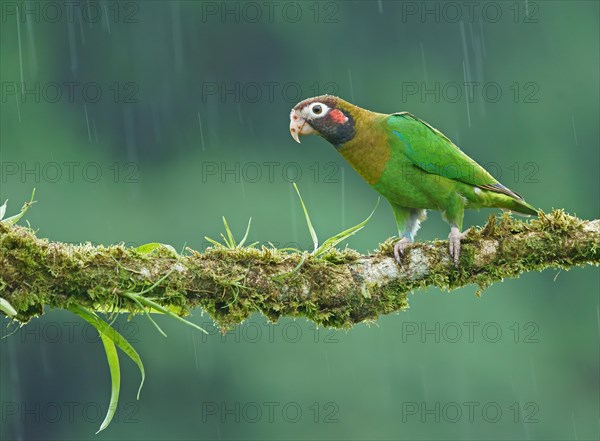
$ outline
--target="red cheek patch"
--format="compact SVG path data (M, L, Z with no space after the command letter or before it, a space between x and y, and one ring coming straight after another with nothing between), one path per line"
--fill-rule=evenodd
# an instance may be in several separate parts
M340 111L341 110L335 109L330 112L330 117L332 121L338 124L342 124L346 123L349 119Z

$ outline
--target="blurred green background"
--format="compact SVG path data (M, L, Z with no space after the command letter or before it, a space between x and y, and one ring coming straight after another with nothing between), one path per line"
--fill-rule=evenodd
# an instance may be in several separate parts
M204 236L219 237L223 214L239 236L252 216L251 240L308 249L310 240L291 182L297 181L321 239L365 219L378 197L325 141L312 136L297 146L288 131L290 109L301 99L330 91L362 107L381 112L408 110L439 128L505 184L545 211L559 206L583 218L599 217L599 3L594 1L511 2L195 2L2 2L1 24L0 196L13 214L35 189L37 202L25 218L40 235L58 241L137 245L155 241L200 249L206 246ZM131 362L122 356L123 382L119 411L110 428L95 436L109 401L109 373L102 346L90 328L65 311L51 311L0 342L0 438L52 440L199 439L599 439L599 285L598 269L550 270L492 286L477 300L474 286L448 293L433 289L413 293L409 310L345 332L318 329L304 320L284 320L272 326L259 315L222 337L199 309L191 318L211 331L210 337L158 317L169 338L162 338L144 317L119 318L117 325L133 342L146 364L147 379L139 402L134 399L140 376ZM348 243L364 253L395 233L390 207L384 202L366 228ZM419 233L419 240L447 237L448 227L435 212ZM467 213L465 225L481 224L493 210ZM2 335L14 329L3 319Z

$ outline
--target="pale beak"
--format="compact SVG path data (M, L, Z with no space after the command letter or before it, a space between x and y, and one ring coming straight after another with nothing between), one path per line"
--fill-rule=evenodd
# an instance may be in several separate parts
M299 135L306 135L311 134L316 132L306 121L297 110L292 110L290 116L290 133L293 138L296 142L300 143Z

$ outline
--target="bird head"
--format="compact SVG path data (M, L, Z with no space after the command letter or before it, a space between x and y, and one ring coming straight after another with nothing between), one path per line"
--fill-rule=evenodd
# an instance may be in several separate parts
M304 135L315 134L323 137L335 146L339 146L352 139L355 134L355 110L357 107L337 97L329 95L325 95L303 100L292 109L290 116L290 132L292 137L300 144L299 136Z

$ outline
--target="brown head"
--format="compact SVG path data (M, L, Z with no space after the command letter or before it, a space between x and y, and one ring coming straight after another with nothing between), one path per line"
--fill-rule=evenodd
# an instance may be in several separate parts
M292 110L290 116L290 133L295 140L300 143L299 135L316 134L323 137L332 144L337 147L349 141L355 136L355 128L356 118L359 108L337 97L329 95L324 95L304 100L296 105Z

